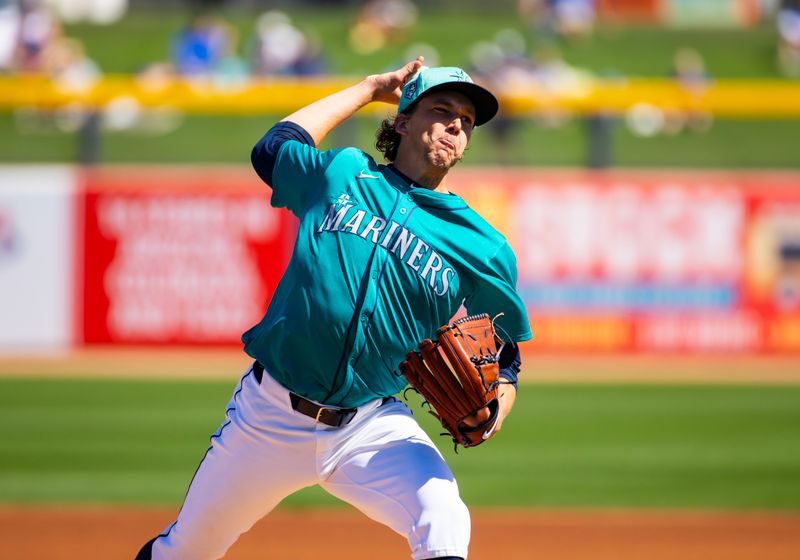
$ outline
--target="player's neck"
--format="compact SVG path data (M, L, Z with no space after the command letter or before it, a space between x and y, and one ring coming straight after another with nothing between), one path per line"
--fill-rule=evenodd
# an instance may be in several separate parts
M448 171L413 160L403 157L398 152L398 157L393 163L394 168L417 186L425 188L434 191L446 193L448 192L444 186L443 181Z

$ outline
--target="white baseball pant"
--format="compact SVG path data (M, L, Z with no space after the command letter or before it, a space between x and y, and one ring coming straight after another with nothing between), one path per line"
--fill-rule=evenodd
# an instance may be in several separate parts
M194 560L221 558L237 538L287 496L303 488L316 484L407 538L414 560L453 556L466 558L470 535L469 512L460 498L455 478L440 453L403 403L394 399L376 399L362 406L349 424L339 428L331 428L291 409L288 391L265 372L259 385L251 368L241 380L227 408L226 420L210 440L212 444L194 476L177 519L152 543L153 560L171 559Z

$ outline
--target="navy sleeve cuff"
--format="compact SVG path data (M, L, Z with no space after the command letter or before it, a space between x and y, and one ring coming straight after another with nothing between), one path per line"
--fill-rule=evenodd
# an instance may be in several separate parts
M518 377L521 367L521 357L519 347L516 343L509 343L504 345L500 353L499 360L499 377L504 379L509 383L513 385L515 389L518 389Z
M251 162L256 172L265 183L272 185L274 167L277 160L277 155L283 143L289 140L294 140L315 147L314 140L306 130L298 124L288 121L283 121L274 125L256 144L251 153Z

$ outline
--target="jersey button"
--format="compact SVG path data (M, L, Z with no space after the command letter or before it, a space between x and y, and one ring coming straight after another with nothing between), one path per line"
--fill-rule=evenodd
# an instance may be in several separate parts
M400 208L399 213L402 214L406 214L407 210L404 208Z

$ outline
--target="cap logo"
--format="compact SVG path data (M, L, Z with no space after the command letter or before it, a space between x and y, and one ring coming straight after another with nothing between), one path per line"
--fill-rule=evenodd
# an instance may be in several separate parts
M409 99L413 99L415 96L417 89L418 85L418 81L415 80L415 81L408 84L406 88L406 90L404 96Z
M466 74L463 70L459 69L457 69L454 73L450 75L452 77L459 81L469 81Z

